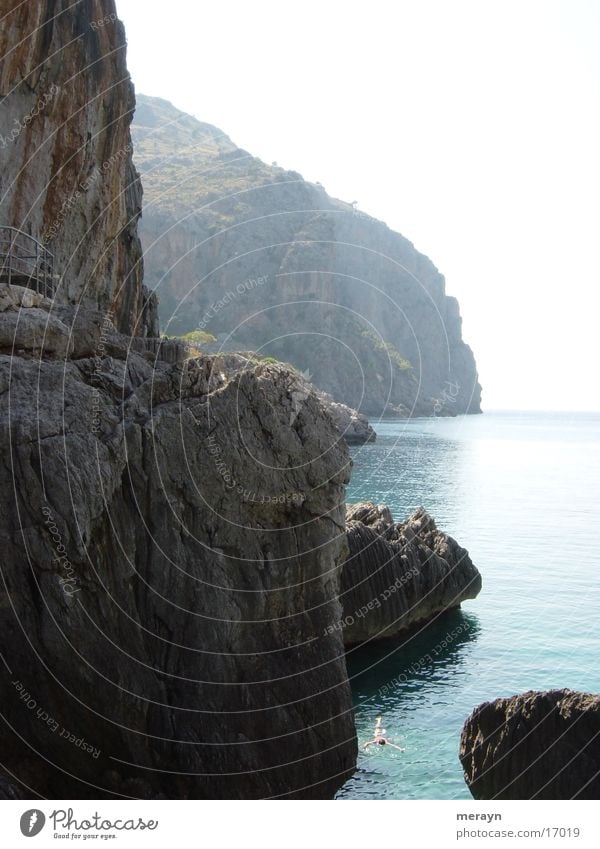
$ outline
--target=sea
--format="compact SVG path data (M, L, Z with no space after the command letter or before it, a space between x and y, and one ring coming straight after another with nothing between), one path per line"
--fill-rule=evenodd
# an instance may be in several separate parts
M347 501L371 500L388 505L397 521L404 520L417 506L425 506L440 527L465 547L484 578L480 596L401 640L380 642L348 652L348 669L352 684L360 751L357 771L338 793L340 799L471 799L458 757L461 728L468 715L479 703L531 690L565 688L600 694L600 413L488 412L483 415L374 422L378 442L353 449L353 473ZM389 739L406 750L402 753L387 746L362 751L362 744L371 738L377 715L381 717Z

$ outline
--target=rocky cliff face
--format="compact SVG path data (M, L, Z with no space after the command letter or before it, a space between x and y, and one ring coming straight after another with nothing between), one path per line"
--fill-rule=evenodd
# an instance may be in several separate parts
M0 57L0 225L17 227L44 243L54 256L58 303L81 303L109 314L120 331L138 335L158 335L155 302L142 287L142 259L136 224L141 211L141 185L132 161L130 123L135 101L126 65L124 30L116 15L114 0L40 0L34 3L0 0Z
M431 262L403 237L347 203L330 198L320 185L306 182L299 174L267 165L237 147L217 128L201 123L162 100L139 96L133 128L136 160L145 186L145 206L141 229L148 282L159 294L162 327L172 334L200 328L214 333L224 349L252 349L290 362L311 375L311 380L337 400L369 414L427 415L480 412L480 390L473 354L462 338L458 303L445 294L445 281Z
M477 799L598 799L600 792L600 696L574 692L569 690L554 690L546 692L530 692L480 705L466 721L461 737L460 758L465 771L465 779L473 796Z
M350 692L341 638L315 638L340 617L338 569L347 552L344 528L344 486L350 472L347 450L332 419L311 391L296 408L293 373L279 366L261 365L231 372L219 356L170 364L158 357L150 340L146 346L116 333L101 314L51 306L42 299L20 308L12 301L0 315L0 322L18 316L20 356L0 356L2 444L11 445L1 468L3 570L0 623L4 660L1 676L3 713L9 724L2 733L3 764L29 790L52 798L128 796L189 798L330 797L354 769L356 749ZM48 349L39 329L45 319L50 330Z
M343 616L334 630L342 631L347 646L378 638L395 636L448 610L458 607L464 600L476 598L481 589L481 577L466 551L453 539L437 529L433 520L421 507L403 523L395 523L388 508L367 502L348 506L346 515L349 555L343 567L340 598L343 605Z

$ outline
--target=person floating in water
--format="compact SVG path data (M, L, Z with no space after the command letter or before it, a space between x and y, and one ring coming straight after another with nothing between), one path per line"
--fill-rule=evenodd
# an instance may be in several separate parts
M386 735L386 730L382 725L382 718L377 716L375 726L373 739L367 742L363 747L366 752L371 745L388 745L396 749L401 752L405 752L405 749L398 746L389 740Z

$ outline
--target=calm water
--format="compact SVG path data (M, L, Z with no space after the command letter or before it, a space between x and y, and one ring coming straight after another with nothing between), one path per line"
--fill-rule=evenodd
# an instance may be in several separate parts
M339 793L340 798L470 798L457 756L460 732L465 718L479 702L528 690L566 687L600 693L600 415L552 413L489 413L482 416L377 423L378 443L353 450L355 463L348 501L368 499L388 504L397 520L404 519L417 505L425 505L440 527L461 541L482 573L484 586L480 596L407 640L404 645L379 643L375 648L352 651L348 659L354 692L359 744L370 738L376 715L382 714L389 738L407 748L403 755L387 748L359 756L358 772Z

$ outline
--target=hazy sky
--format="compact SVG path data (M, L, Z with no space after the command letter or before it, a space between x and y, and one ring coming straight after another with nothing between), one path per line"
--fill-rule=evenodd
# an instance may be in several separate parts
M355 2L351 0L304 0L296 3L238 0L193 3L186 0L116 0L127 29L129 65L137 91L170 99L177 107L221 128L241 147L321 183L332 194L387 222L428 255L447 278L447 291L460 299L465 339L474 349L484 390L483 408L600 409L599 377L600 113L600 1L596 0L410 0Z

